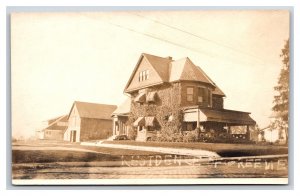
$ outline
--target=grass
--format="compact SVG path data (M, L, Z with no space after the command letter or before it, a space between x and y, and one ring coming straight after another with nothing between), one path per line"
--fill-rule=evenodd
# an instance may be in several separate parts
M250 156L267 155L288 154L288 148L283 146L268 145L248 144L239 144L217 143L199 143L201 142L193 143L186 143L180 142L176 143L172 142L140 142L132 141L126 140L128 141L106 141L103 143L112 144L118 144L133 145L140 146L163 147L178 148L199 149L206 150L215 152L221 156L224 157Z
M12 155L12 162L15 163L38 163L59 162L73 162L84 161L88 162L93 161L116 161L120 159L121 158L116 156L110 155L97 153L87 152L69 151L55 150L13 150Z
M162 155L162 153L154 152L143 151L122 149L117 149L104 147L88 146L83 146L79 144L75 144L60 142L42 141L44 142L19 143L14 143L12 150L12 163L39 163L62 162L83 162L106 161L120 161L123 156L128 156L137 155L141 156L156 155ZM53 147L68 147L61 150L55 150L50 148ZM85 150L96 151L94 152L76 151L74 148ZM22 147L14 150L14 146ZM34 148L30 150L26 150L26 147ZM38 149L33 149L36 147Z

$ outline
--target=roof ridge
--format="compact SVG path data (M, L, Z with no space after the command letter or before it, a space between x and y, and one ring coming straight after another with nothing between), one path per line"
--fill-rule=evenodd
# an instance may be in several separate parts
M66 115L62 115L46 120L48 121L52 120L57 119L64 116L68 116L68 114L64 114Z
M92 102L88 102L78 101L74 101L75 104L78 103L90 104L103 105L111 106L115 106L117 105L111 104L105 104Z
M168 82L169 74L169 63L173 61L173 60L169 58L159 57L159 56L143 54L146 59L151 65L160 78L162 82ZM158 61L160 62L157 62Z
M58 122L62 119L63 119L65 115L62 116L53 122L45 128L43 129L46 129L50 127Z
M173 60L166 57L163 57L151 54L147 53L142 53L142 55L150 56L164 59L173 61ZM169 56L168 55L168 57L169 57Z

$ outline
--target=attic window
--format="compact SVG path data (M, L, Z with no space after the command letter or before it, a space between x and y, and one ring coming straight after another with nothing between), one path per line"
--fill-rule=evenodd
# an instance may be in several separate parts
M139 82L144 81L149 79L149 70L143 70L145 71L141 71L139 74Z

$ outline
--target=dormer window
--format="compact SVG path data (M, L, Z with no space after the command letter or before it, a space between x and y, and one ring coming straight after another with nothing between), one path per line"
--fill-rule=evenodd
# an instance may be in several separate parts
M141 71L139 74L139 82L144 81L149 79L149 70L143 70L145 71Z

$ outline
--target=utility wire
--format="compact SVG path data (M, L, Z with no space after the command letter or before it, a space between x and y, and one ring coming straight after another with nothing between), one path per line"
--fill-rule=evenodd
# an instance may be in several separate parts
M131 28L127 27L117 24L110 22L106 22L109 24L120 28L125 29L132 32L149 37L166 43L174 45L178 47L187 49L188 50L208 56L213 59L217 57L224 58L224 56L220 56L219 54L212 54L202 50L186 46L173 42L169 40L164 39L153 35L137 31ZM237 60L231 58L231 59L227 57L227 60L231 62L237 62ZM241 61L242 61L238 60L241 63L246 63ZM247 63L249 63L248 61Z
M261 59L261 58L245 52L237 49L230 46L228 46L222 43L214 41L215 40L208 39L202 36L197 35L182 29L169 25L154 19L149 18L139 14L129 13L131 14L145 19L153 22L167 27L181 32L197 38L203 40L210 42L216 45L218 45L225 48L232 50L236 52L241 53L248 56L264 62L266 60Z
M113 23L109 21L105 21L105 23L109 24L116 27L130 31L135 33L149 37L153 39L154 39L170 44L174 45L181 48L185 48L186 49L197 53L204 54L212 58L216 58L216 56L218 56L222 58L225 58L217 54L213 54L209 53L206 51L201 50L186 46L161 38L160 37L145 33L137 31L131 28L127 27L114 23ZM98 20L92 17L84 15L86 17L90 19ZM234 60L226 59L232 62L235 61ZM136 15L135 13L134 15Z
M201 52L199 53L204 53L209 56L213 58L217 55L212 55L208 53L205 51L200 51L197 49L191 48L193 47L184 46L180 44L164 39L150 34L144 33L134 30L134 29L122 26L121 25L109 22L108 23L110 24L117 27L128 30L135 33L150 37L151 38L161 41L166 42L166 43L174 45L178 47L187 49L198 53Z
M165 39L149 34L137 31L131 28L127 27L114 23L113 23L109 21L105 21L105 23L109 24L116 27L130 31L144 36L150 37L150 38L158 40L169 44L174 45L181 48L186 48L184 49L190 50L197 53L205 54L210 57L213 58L215 58L217 55L214 54L214 55L208 53L208 52L197 49L179 44ZM92 17L85 15L84 16L90 19L98 20Z

